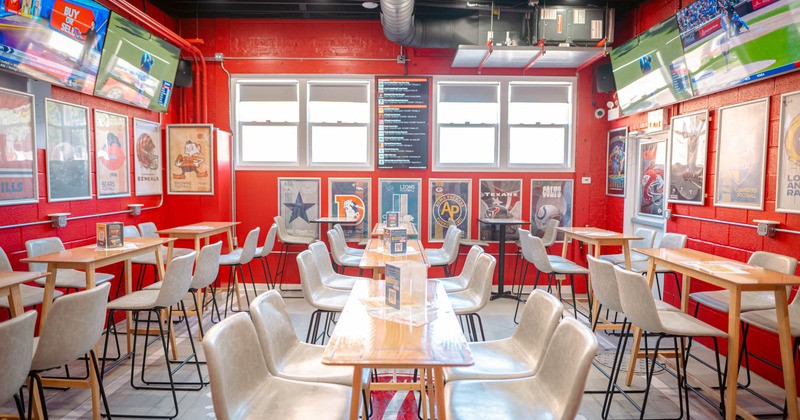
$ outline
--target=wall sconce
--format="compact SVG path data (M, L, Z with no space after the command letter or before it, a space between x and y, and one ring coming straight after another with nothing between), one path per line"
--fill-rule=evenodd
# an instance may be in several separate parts
M143 204L129 204L128 206L130 211L130 215L133 216L137 216L141 214L141 209L142 211Z
M72 213L52 213L54 214L47 214L51 221L51 226L54 228L61 228L67 226L67 217Z

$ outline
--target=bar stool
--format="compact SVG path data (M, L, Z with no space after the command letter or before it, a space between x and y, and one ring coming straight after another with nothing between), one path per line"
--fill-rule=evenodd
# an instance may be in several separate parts
M333 227L338 233L342 238L345 238L345 254L352 255L360 257L364 254L365 250L361 248L355 248L351 247L347 244L346 237L345 233L340 223L336 223ZM360 241L358 245L361 245Z
M479 340L476 328L476 319L480 334L480 341L485 341L485 335L481 318L478 312L484 308L489 302L491 294L492 281L495 269L496 259L488 253L483 253L477 258L473 272L470 278L468 288L462 291L447 294L455 314L466 321L467 334L470 341L477 341Z
M518 228L519 244L520 254L522 258L522 266L520 270L520 283L516 292L518 297L514 317L514 322L517 323L517 317L523 289L527 275L528 269L533 262L531 238L534 237L529 230ZM569 263L569 260L560 256L551 255L547 254L547 259L552 263ZM536 269L536 276L534 282L534 290L538 285L539 277L541 272ZM548 225L558 226L558 220L552 218L548 223ZM515 276L512 285L512 295L514 292L514 287L517 280L516 275L517 271L515 265ZM542 240L546 250L548 249L544 240ZM551 244L555 241L552 238ZM555 234L551 237L555 239Z
M12 397L14 398L20 419L25 419L24 409L20 391L30 370L33 353L35 322L37 318L37 311L28 311L22 315L0 323L0 346L0 404Z
M514 243L518 246L517 257L514 269L514 281L516 281L517 275L517 269L520 262L522 261L524 273L522 276L523 284L527 274L526 270L530 262L530 258L525 258L523 246L523 240L522 231L527 232L527 234L531 234L530 230L518 228L518 240ZM560 220L554 218L548 220L541 238L548 254L550 253L550 248L556 241L558 232L555 230L560 224ZM566 259L559 256L549 256L552 262L555 259L561 261ZM538 271L536 281L538 282Z
M437 278L430 278L429 280L441 283L447 293L462 291L467 289L475 268L475 263L480 255L484 253L483 249L478 246L474 246L470 249L461 272L456 276Z
M316 238L299 236L289 234L283 217L281 216L275 216L274 221L278 228L278 238L281 243L281 248L279 252L279 258L277 267L275 277L279 285L279 290L285 291L287 290L282 288L284 274L289 252L292 245L298 245L306 247L317 240Z
M572 306L575 318L577 319L578 313L574 287L575 283L574 278L577 275L584 276L587 284L587 295L588 293L588 280L589 270L569 260L561 261L551 261L541 238L532 235L528 235L528 239L531 246L531 254L532 262L537 270L548 276L548 292L555 280L559 299ZM572 303L565 301L561 295L561 280L556 277L562 275L569 278L572 289ZM589 306L590 314L592 305L591 296L589 296ZM520 295L518 291L518 299Z
M350 291L334 289L326 286L322 283L320 273L313 255L311 251L307 250L300 253L297 257L297 262L303 294L307 302L315 309L311 316L306 338L306 343L314 344L321 338L320 344L324 344L325 337L329 335L329 329L333 321L334 315L342 311L350 295ZM318 336L322 314L327 315L320 336Z
M156 232L158 230L154 222L145 222L143 223L137 224L142 238L159 238L159 236ZM186 255L192 252L197 252L193 249L173 247L173 258ZM162 255L165 257L168 249L168 247L163 244L160 248L163 253Z
M149 253L149 254L137 256L131 259L132 264L141 266L140 267L137 278L136 291L142 288L144 279L148 268L153 268L154 283L158 274L156 263L155 255ZM136 238L141 237L140 233L136 226L128 225L123 227L124 238ZM166 247L162 246L159 250L163 261L166 261L167 253ZM119 281L115 295L115 297L119 297L122 283Z
M346 275L335 272L331 262L331 257L324 242L319 241L309 245L308 250L310 250L314 256L315 262L318 270L320 274L321 280L324 285L333 289L346 290L351 290L355 282L367 278Z
M443 267L446 278L447 277L452 275L451 265L457 260L460 240L463 233L457 226L450 226L446 232L444 242L440 248L432 249L426 249L426 254L430 267Z
M652 248L656 234L656 232L650 229L642 228L635 229L634 235L638 237L642 237L643 239L631 241L629 247L630 248ZM610 262L613 264L618 264L625 265L625 253L620 253L618 254L608 254L600 256L602 260ZM630 251L630 259L631 263L643 261L648 261L649 257L634 251Z
M256 227L247 234L243 247L234 250L227 254L221 255L219 259L219 266L229 267L229 277L227 287L225 313L226 317L230 300L231 311L233 311L233 299L230 299L231 292L235 293L236 300L239 306L238 311L242 311L238 286L240 277L247 303L249 307L250 301L247 289L243 266L247 266L249 270L250 274L254 297L258 295L250 263L255 256L258 238L260 232L260 228ZM239 275L237 278L237 269Z
M687 235L674 233L665 233L656 248L672 249L685 248L687 240ZM662 266L657 265L655 269L656 276L661 275L663 282L668 274L673 275L675 282L679 297L681 294L681 287L678 275L677 273ZM639 273L646 274L649 267L649 261L637 261L631 263L631 270ZM655 283L659 294L659 299L663 299L660 283L656 279ZM623 262L618 266L625 268L625 263Z
M255 254L255 258L259 260L262 266L263 272L267 285L271 285L274 290L275 286L275 280L269 267L268 256L273 252L278 227L274 222L270 228L265 239L264 245L256 248Z
M44 297L44 288L20 284L19 286L22 299L22 304L23 308L33 307L42 304ZM9 260L4 250L0 246L0 272L9 272L13 270ZM7 297L5 296L0 297L0 308L4 308L8 310L10 315L10 305ZM54 298L60 297L64 294L56 289L54 292Z
M58 237L50 237L30 240L25 243L28 258L53 253L60 252L65 250L63 243ZM84 272L72 269L58 269L56 275L55 287L68 290L72 289L76 291L86 289L86 275ZM96 285L111 281L115 277L113 275L104 273L95 273L95 282ZM47 264L43 263L28 263L29 271L47 272ZM42 278L33 281L43 287L46 283L46 279Z
M462 235L459 241L459 255L462 255L461 251L462 247L466 247L469 251L473 246L477 246L483 248L489 246L488 242L478 239L466 238ZM448 226L456 226L454 219L448 219ZM458 264L458 260L457 258L453 265L452 269L453 271L457 270Z
M353 254L349 254L346 252L347 246L344 236L335 229L330 229L327 233L331 248L331 255L338 268L338 272L343 273L346 268L359 268L359 275L361 272L360 265L361 257Z

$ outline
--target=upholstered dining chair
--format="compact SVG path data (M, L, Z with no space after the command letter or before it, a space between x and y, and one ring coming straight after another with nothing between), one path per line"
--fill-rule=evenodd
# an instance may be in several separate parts
M365 250L361 248L354 248L347 245L345 232L341 224L337 223L338 224L334 224L333 229L335 229L342 238L345 238L345 253L349 255L353 255L359 257L360 257L364 254Z
M328 249L324 242L319 241L312 244L310 244L308 248L312 253L323 284L329 288L343 290L352 290L355 281L366 278L353 276L337 273L333 267Z
M262 266L263 274L268 285L270 285L274 290L275 286L275 279L270 269L268 261L269 255L273 252L278 228L276 224L273 223L267 233L264 244L261 246L256 248L255 254L255 258L259 260Z
M289 253L292 246L306 247L317 240L317 238L294 235L290 234L287 228L286 222L282 216L274 216L274 222L278 227L277 235L281 245L274 281L277 281L280 290L285 291L282 286L287 261L289 257Z
M338 268L340 273L344 273L345 268L359 268L361 257L353 254L348 254L345 236L335 229L331 229L327 231L327 235L331 248L331 255Z
M241 306L239 287L240 283L244 291L247 304L249 308L250 300L243 266L247 266L250 276L254 297L258 294L256 287L254 278L250 264L255 256L260 228L256 227L249 232L242 247L236 249L227 254L221 255L219 259L219 266L229 267L229 274L226 298L225 315L226 317L229 305L232 312L234 300L240 305L238 311L245 310ZM233 292L235 299L230 297Z
M656 233L654 230L643 228L637 228L634 233L634 236L644 238L639 240L629 241L629 248L652 248L655 239ZM620 253L618 254L610 254L602 255L600 258L613 264L625 264L625 253ZM631 263L642 261L648 261L648 257L634 251L630 251L630 259Z
M529 230L518 228L519 246L522 262L519 279L519 288L516 292L518 299L522 294L522 288L524 287L528 272L528 270L533 263L533 245L531 241L533 236ZM560 256L547 254L547 259L552 263L569 263L569 260ZM541 272L536 269L536 276L534 282L534 290L538 285L539 279ZM517 267L515 263L515 276L512 283L512 293L514 293L514 287L517 282ZM514 322L517 323L517 317L519 310L520 299L517 303L514 316ZM551 219L548 225L558 226L558 220ZM546 252L550 246L542 239ZM555 239L555 235L552 235L551 246Z
M342 311L351 291L331 288L324 285L312 251L307 250L300 253L297 257L297 261L304 298L315 309L311 316L306 339L306 343L317 343L324 344L325 338L331 334L329 330L332 326L335 315ZM322 315L325 315L325 322L322 321ZM322 330L320 335L320 326L322 322Z
M22 301L22 305L24 308L33 307L42 304L44 297L44 288L41 287L31 286L24 284L19 285ZM8 272L13 271L12 267L5 251L0 246L0 272ZM5 308L10 312L10 304L7 297L5 296L0 297L0 308ZM54 292L54 299L64 294L56 289Z
M480 255L484 253L483 249L478 246L473 246L468 253L460 273L456 276L437 278L431 278L428 280L436 281L442 284L446 292L449 293L462 291L467 289L475 267L475 263Z
M447 294L455 314L462 318L466 321L467 336L472 341L485 341L485 335L482 321L478 312L484 308L488 304L491 294L492 280L494 276L496 261L494 257L487 253L482 253L477 259L472 274L468 283L467 289L460 291ZM479 330L480 336L477 335Z
M25 243L28 258L47 254L64 251L65 248L60 238L56 237L43 238L30 240ZM72 269L58 269L56 275L55 287L68 290L72 289L76 291L86 289L86 275L84 272ZM113 275L104 273L96 273L95 280L96 285L111 281L114 277ZM28 263L29 271L47 272L47 264L41 263ZM42 278L33 281L42 286L46 284L46 279Z
M459 256L463 255L461 251L462 247L468 248L467 255L470 249L471 250L473 246L477 246L481 248L488 247L488 242L478 239L466 238L463 234L459 241ZM448 219L448 226L457 226L454 219ZM459 262L457 258L452 267L452 271L457 270Z
M460 240L463 234L463 232L453 224L446 231L443 245L439 248L427 248L425 251L430 267L443 267L445 276L453 276L451 268L458 256Z
M21 315L0 323L0 373L0 403L4 403L10 398L14 398L20 419L25 419L24 408L20 391L30 370L34 345L34 332L37 316L37 311L29 311Z
M687 240L687 235L675 233L665 233L661 238L656 248L672 249L685 248ZM681 296L681 286L677 273L662 266L657 265L655 271L656 276L661 275L662 281L666 279L666 275L672 275L674 278L678 295ZM631 263L631 270L645 274L649 267L649 261L637 261ZM663 299L663 294L661 290L660 282L656 279L655 284L658 290L659 295L659 299ZM624 268L625 262L616 264Z

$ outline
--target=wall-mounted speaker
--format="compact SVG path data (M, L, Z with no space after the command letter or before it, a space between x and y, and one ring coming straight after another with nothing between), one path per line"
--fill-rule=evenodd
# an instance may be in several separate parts
M193 75L192 65L192 61L188 60L180 59L179 62L174 84L177 87L192 87Z
M604 64L597 67L595 76L596 78L596 82L597 92L604 93L608 92L612 92L616 90L616 88L611 64Z

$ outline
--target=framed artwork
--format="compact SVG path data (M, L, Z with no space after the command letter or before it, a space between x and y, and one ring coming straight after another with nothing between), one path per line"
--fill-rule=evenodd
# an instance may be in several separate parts
M33 99L33 95L0 88L0 205L8 205L38 202L38 190L36 158L35 131L34 127L35 121Z
M286 229L290 235L319 238L319 225L310 221L320 218L320 178L278 178L279 199L278 204L278 214L283 217Z
M92 198L92 185L91 178L89 109L85 107L45 98L46 133L46 171L48 202L84 200Z
M378 214L381 222L385 222L385 213L391 211L396 211L400 213L402 222L415 224L419 230L422 227L419 223L421 211L421 179L409 179L379 178L378 183Z
M640 216L662 218L664 217L664 194L666 182L665 177L666 152L667 144L666 140L658 140L660 141L640 142L639 147L639 177L640 181L637 193L637 201L636 214Z
M97 198L105 198L131 196L130 183L129 153L130 149L129 142L128 117L121 115L95 109L95 139Z
M429 215L428 238L429 242L443 242L451 219L460 230L461 229L465 238L470 237L470 209L471 179L429 179L429 186Z
M782 95L781 100L780 135L777 177L776 212L800 213L800 91Z
M167 140L167 156L166 161L168 194L201 195L214 195L214 159L213 126L209 124L176 124L166 126Z
M499 218L507 218L522 219L522 179L481 179L479 190L479 209L478 217ZM479 223L479 238L483 241L499 241L499 229L506 228L506 240L511 241L518 239L517 225L508 226Z
M670 137L671 145L669 153L668 177L669 194L667 198L669 202L697 205L703 205L705 196L705 183L708 134L708 119L710 113L706 110L689 114L673 117L670 126Z
M531 221L530 230L532 234L541 237L544 235L544 230L548 222L552 219L556 219L560 221L559 226L566 227L572 227L574 187L574 180L556 179L539 180L531 179ZM564 237L563 233L559 232L557 236L557 241L563 241Z
M717 153L715 177L715 206L759 210L763 209L769 103L767 98L721 108L719 112L716 148Z
M344 217L357 219L358 223L341 225L347 240L356 241L370 237L371 229L370 217L371 209L371 180L367 178L329 178L329 201L330 209L329 216L334 217Z
M609 131L608 135L607 146L606 195L612 196L625 197L625 172L627 151L626 148L628 129L625 127Z
M163 191L161 175L162 171L162 146L160 125L155 122L134 118L133 128L134 144L134 156L135 196L161 195Z

